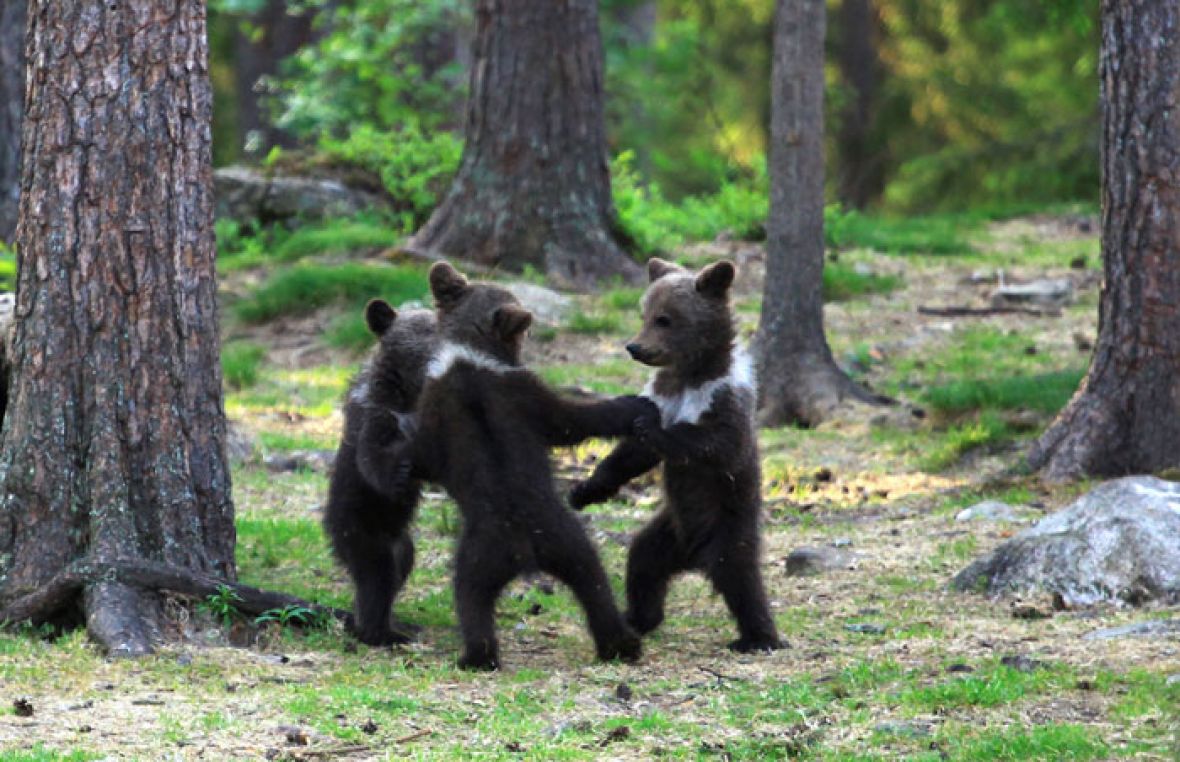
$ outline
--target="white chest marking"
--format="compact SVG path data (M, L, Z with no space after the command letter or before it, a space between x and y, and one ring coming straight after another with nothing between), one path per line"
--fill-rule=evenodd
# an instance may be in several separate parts
M427 378L434 379L442 377L458 362L466 362L479 368L498 373L503 373L513 370L513 367L473 348L460 344L445 342L440 347L433 357L428 365L426 373Z
M726 388L754 390L756 382L752 359L743 347L735 347L732 354L729 372L724 376L708 381L700 386L686 389L675 395L669 396L662 395L655 392L655 375L651 378L640 395L655 403L661 412L661 423L665 428L679 423L697 424L704 414L712 408L716 393Z

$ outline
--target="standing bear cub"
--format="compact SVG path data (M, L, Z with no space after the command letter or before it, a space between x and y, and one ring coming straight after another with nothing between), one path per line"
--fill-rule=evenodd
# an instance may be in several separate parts
M620 443L588 479L575 485L570 494L571 505L578 509L613 496L623 484L663 462L664 508L634 539L629 550L626 575L627 621L643 635L661 625L669 582L674 575L691 569L704 572L721 595L738 624L739 638L728 645L740 652L767 651L782 647L770 612L760 571L760 464L754 420L757 390L749 357L735 345L735 327L727 296L736 271L730 262L720 261L694 274L657 258L647 265L651 283L642 300L643 330L626 348L635 360L658 369L642 394L660 407L660 425L651 426L641 419L637 435Z
M575 444L589 437L615 437L633 434L645 419L653 428L659 413L651 402L634 396L594 402L563 400L520 363L522 342L533 317L509 291L489 284L471 283L447 263L435 263L430 272L430 285L436 304L441 346L428 368L428 380L418 405L418 427L409 446L414 476L442 484L462 511L463 527L455 554L454 584L456 609L464 645L460 666L490 670L500 666L493 609L502 589L523 571L546 571L571 588L583 608L600 659L636 659L642 645L616 608L609 581L595 550L576 518L566 510L553 484L549 448Z
M408 462L389 458L396 441L404 441L412 430L412 414L424 384L427 366L436 349L436 322L432 311L414 310L398 314L386 301L373 300L366 306L365 322L380 341L373 355L351 384L344 411L344 432L335 461L323 523L335 554L348 570L354 584L355 598L353 630L360 641L372 645L386 645L410 641L410 634L391 626L391 605L412 569L415 549L407 529L419 499L420 484L401 475L408 471Z

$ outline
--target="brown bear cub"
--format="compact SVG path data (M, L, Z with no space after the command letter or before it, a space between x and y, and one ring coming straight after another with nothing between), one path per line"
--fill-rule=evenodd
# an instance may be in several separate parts
M446 263L435 263L430 272L430 285L436 303L441 347L428 368L428 381L418 404L418 427L409 447L416 477L440 483L457 503L464 521L455 556L455 601L464 647L459 663L465 668L495 669L500 665L494 618L495 601L504 587L524 571L543 570L569 586L583 607L600 659L636 659L641 653L640 641L618 612L607 576L595 550L577 519L565 509L553 483L549 451L552 446L571 445L590 437L615 437L633 434L644 417L654 428L659 412L651 402L637 397L588 402L562 399L520 363L521 344L533 317L509 291L489 284L472 283Z
M661 625L669 582L674 575L689 570L704 571L724 600L738 625L739 635L728 647L740 652L767 651L782 647L767 601L760 570L760 463L754 420L756 389L750 359L735 345L735 327L727 296L736 271L730 262L720 261L694 274L657 258L647 265L651 283L643 298L643 331L625 348L636 361L658 368L643 394L661 408L660 426L647 426L642 420L637 435L620 443L587 480L574 485L569 502L577 509L612 497L623 484L663 462L664 508L631 542L626 571L627 622L643 635Z
M410 633L391 625L391 605L412 569L415 550L407 528L419 499L420 485L410 478L399 478L399 472L408 473L408 463L389 460L389 448L410 435L413 411L426 379L426 369L437 348L435 314L424 309L398 313L386 302L373 299L365 309L366 324L380 341L373 355L351 383L344 411L344 431L335 461L323 523L336 556L347 569L355 586L354 631L359 640L371 645L386 645L410 641Z

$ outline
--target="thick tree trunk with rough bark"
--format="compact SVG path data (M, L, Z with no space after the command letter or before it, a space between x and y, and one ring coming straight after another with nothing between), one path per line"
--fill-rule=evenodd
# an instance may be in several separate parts
M433 258L462 258L486 267L518 270L531 265L562 284L582 286L616 275L637 278L640 269L624 252L615 237L616 217L613 205L604 132L602 55L596 0L479 0L476 11L476 35L464 154L450 192L426 224L407 245L408 251Z
M146 562L168 570L233 581L235 541L218 352L211 162L211 93L208 78L204 1L82 0L73 3L33 0L29 7L30 90L24 124L15 341L12 349L13 379L0 456L0 614L16 610L38 619L83 613L91 634L114 654L133 655L149 651L159 623L157 597L113 570ZM70 591L50 598L52 606L27 606L47 589Z
M24 63L26 0L0 0L0 241L12 242L16 226L19 195L19 163L21 118L24 102L25 71Z
M775 20L770 158L770 209L767 230L767 258L762 311L757 343L760 395L760 423L771 426L794 422L812 426L824 420L846 397L882 402L855 385L834 362L823 328L822 278L824 251L823 218L824 194L823 121L825 0L778 0Z
M1103 114L1102 167L1102 246L1105 270L1099 310L1099 335L1089 371L1078 393L1029 453L1030 464L1051 480L1152 471L1180 465L1180 108L1180 45L1180 0L1102 0L1100 73Z
M842 111L836 140L839 162L839 200L850 208L862 209L880 195L884 185L883 163L874 155L870 139L880 74L880 63L877 51L878 22L870 0L842 0L839 12L840 33L838 62L843 80L851 96Z

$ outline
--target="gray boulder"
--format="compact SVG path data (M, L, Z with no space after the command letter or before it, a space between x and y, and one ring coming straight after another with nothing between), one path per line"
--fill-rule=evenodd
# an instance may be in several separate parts
M1152 601L1180 603L1180 485L1152 477L1129 477L1105 483L1061 511L1049 516L961 571L951 583L955 589L990 593L1024 595L1041 590L1059 596L1067 606L1084 606L1104 602L1136 605Z
M524 306L541 322L553 325L560 324L570 311L572 307L572 300L567 296L546 287L522 281L517 281L505 284L506 288L513 292Z
M991 297L993 305L998 307L1030 304L1051 307L1059 307L1069 302L1073 295L1073 287L1069 278L1054 278L1037 280L1022 284L1004 284L994 290Z
M792 551L785 559L785 569L787 576L806 576L820 574L824 572L852 568L855 559L853 555L838 549L830 547L801 547Z
M248 167L232 166L219 169L214 172L214 188L217 217L232 219L242 223L260 222L266 224L278 222L293 225L302 220L313 220L352 215L367 209L389 207L387 201L377 194L348 186L335 180L292 176L274 176Z

